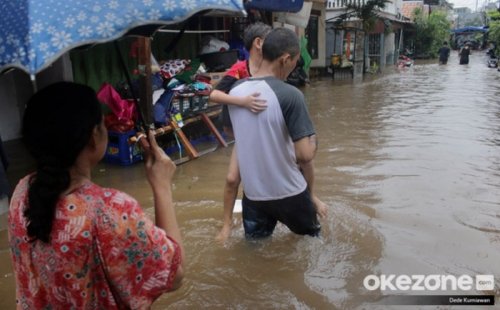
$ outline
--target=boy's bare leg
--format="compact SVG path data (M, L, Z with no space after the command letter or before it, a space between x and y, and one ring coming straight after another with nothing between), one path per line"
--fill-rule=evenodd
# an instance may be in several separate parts
M223 242L230 236L232 227L232 217L234 205L238 192L239 185L241 181L238 162L236 152L236 148L233 148L232 154L231 154L228 172L224 189L224 198L223 196L224 212L223 218L224 222L221 230L216 237L217 241Z

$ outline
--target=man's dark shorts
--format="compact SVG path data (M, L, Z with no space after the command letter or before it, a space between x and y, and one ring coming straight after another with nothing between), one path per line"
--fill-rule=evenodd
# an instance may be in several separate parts
M317 216L309 191L307 190L297 195L278 200L268 201L254 201L249 199L244 195L242 200L243 210L243 222L246 238L261 238L271 236L278 221L282 222L293 232L297 234L304 235L318 236L321 228Z

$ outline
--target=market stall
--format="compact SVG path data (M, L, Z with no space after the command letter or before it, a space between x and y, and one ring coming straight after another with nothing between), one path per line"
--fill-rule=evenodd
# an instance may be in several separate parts
M0 4L3 14L0 24L0 36L7 39L0 51L0 72L12 68L19 68L29 74L36 90L36 74L48 67L68 51L98 43L114 41L125 35L134 34L130 32L142 26L154 25L153 30L161 26L167 26L173 28L196 15L219 13L235 15L245 15L242 0L221 1L213 0L193 1L172 7L166 7L163 1L137 1L133 2L117 0L102 1L92 0L83 2L79 1L44 1L25 0L16 2L4 2ZM149 126L152 122L151 55L151 42L149 36L139 38L137 65L138 71L139 95L133 98L137 106L137 114L141 116L138 120L137 128ZM99 72L110 67L127 72L125 68L110 63L123 58L112 58L110 62L105 61L95 70Z
M196 16L189 25L180 25L172 29L159 29L151 38L131 37L82 50L74 50L71 54L75 75L75 81L94 87L100 95L100 100L106 104L113 114L106 117L108 129L110 133L110 145L105 159L109 162L125 165L131 164L140 160L139 150L134 144L135 139L131 139L139 129L136 123L144 118L144 124L154 124L160 141L166 151L182 153L185 157L179 156L178 162L199 157L203 150L199 151L192 145L209 135L219 147L228 145L218 128L217 121L221 109L219 105L208 101L209 93L216 82L222 78L224 71L237 61L241 53L237 44L232 48L226 40L232 43L228 34L229 30L214 28L210 30L206 28L207 23L213 27L223 27L230 18ZM130 112L130 108L136 107L133 103L134 94L141 94L136 113ZM127 70L117 70L116 66L121 67L117 59L123 59L121 66ZM113 64L106 67L106 62ZM128 138L130 143L126 144Z

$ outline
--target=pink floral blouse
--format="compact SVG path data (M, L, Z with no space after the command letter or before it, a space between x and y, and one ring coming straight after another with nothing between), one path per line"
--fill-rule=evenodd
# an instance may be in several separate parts
M56 213L49 244L40 241L30 242L27 237L26 220L23 214L27 202L29 175L19 182L13 195L9 212L9 239L16 281L16 301L18 309L122 309L126 308L139 309L148 308L156 298L170 289L180 263L180 249L177 243L171 239L146 216L136 200L124 193L113 189L102 188L89 181L59 201L56 207Z

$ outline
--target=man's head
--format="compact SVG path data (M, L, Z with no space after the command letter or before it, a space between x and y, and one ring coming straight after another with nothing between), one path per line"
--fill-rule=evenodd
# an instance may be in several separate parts
M272 63L276 62L280 65L281 78L285 78L293 71L300 56L300 44L297 35L292 30L285 28L275 28L267 35L262 48L263 59Z
M245 30L243 35L243 39L244 45L247 51L251 52L252 48L255 48L259 50L262 48L263 41L272 28L268 25L261 22L257 22L248 26Z
M445 45L448 45L448 43L449 42L445 41L444 40L443 45L447 46Z

